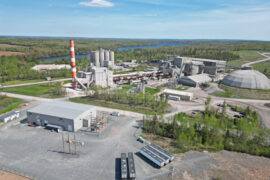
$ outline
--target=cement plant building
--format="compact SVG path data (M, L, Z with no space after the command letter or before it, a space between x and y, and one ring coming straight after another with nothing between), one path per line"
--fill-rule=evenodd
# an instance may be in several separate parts
M63 130L71 132L75 132L83 127L89 127L91 123L91 120L96 118L96 108L93 106L68 102L57 101L55 102L50 102L41 104L27 111L27 114L28 122L43 126L49 125L53 125L62 127Z

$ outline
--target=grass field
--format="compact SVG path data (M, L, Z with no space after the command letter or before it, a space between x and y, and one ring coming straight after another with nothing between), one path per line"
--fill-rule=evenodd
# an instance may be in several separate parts
M0 83L0 84L4 86L18 84L29 83L33 82L37 82L46 81L45 79L35 79L33 80L17 80L9 81L4 83ZM57 78L53 78L50 80L64 79L67 77L59 77Z
M232 87L222 84L218 87L225 90L225 92L217 92L213 93L213 95L221 97L234 98L238 98L255 99L270 100L270 90L256 90L240 88Z
M2 114L13 110L14 109L18 108L24 101L20 99L7 97L8 96L0 96L0 114Z
M150 115L154 115L155 113L149 107L137 106L129 106L116 103L101 100L91 99L82 97L80 98L70 98L69 100L76 103L90 104L91 105L105 107L109 108L122 110L135 112Z
M263 63L254 64L253 67L254 69L259 71L264 74L269 78L270 78L270 59L269 61L261 62Z
M227 66L234 66L241 67L242 64L258 60L263 58L265 56L262 56L255 51L231 51L234 53L240 56L240 59L236 60L229 61L227 62Z
M59 98L59 96L52 95L52 92L55 87L55 85L54 84L48 85L50 84L39 84L41 85L36 85L26 86L10 88L3 89L2 91L10 93L26 95L31 96L41 97L48 98Z

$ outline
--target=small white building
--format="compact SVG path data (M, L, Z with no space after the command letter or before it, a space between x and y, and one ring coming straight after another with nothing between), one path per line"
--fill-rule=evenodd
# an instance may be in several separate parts
M165 94L169 96L178 97L180 97L181 100L187 101L191 101L193 98L193 93L182 91L175 90L171 89L165 89L163 92L163 94Z

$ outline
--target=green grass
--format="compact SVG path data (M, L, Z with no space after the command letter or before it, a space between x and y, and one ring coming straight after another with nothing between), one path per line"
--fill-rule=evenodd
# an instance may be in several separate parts
M232 98L238 98L255 99L270 100L270 90L260 90L246 89L242 88L232 87L222 84L221 84L218 86L226 92L217 92L213 93L213 95L221 97Z
M234 66L241 67L241 65L246 63L262 59L265 56L262 56L255 51L230 51L240 56L240 59L229 61L227 62L227 66Z
M270 108L270 103L266 103L264 104L265 106Z
M20 99L7 97L8 96L0 96L0 114L1 114L14 110L12 109L17 109L24 101Z
M153 95L161 91L158 89L153 88L145 87L145 92L150 94Z
M122 110L135 112L138 113L149 115L154 115L155 113L150 108L141 106L132 106L124 105L112 102L110 102L102 100L91 99L91 100L87 98L83 97L79 98L70 98L69 100L76 103L90 104L91 105L105 107L109 108Z
M252 65L253 67L253 69L257 70L264 74L269 78L270 78L270 60L268 61L263 62L256 64Z
M9 81L2 83L0 83L2 86L12 85L19 84L27 83L36 82L47 81L44 79L36 79L32 80L17 80ZM57 78L52 78L52 80L63 79L67 78L65 77L61 77Z
M49 98L59 98L59 96L52 95L52 93L51 93L55 86L54 84L39 84L41 85L36 85L26 86L10 88L3 89L4 92L12 93L16 94L20 94L24 95L40 97Z
M177 88L173 88L174 90L183 91L188 89L188 87L181 87L183 86Z

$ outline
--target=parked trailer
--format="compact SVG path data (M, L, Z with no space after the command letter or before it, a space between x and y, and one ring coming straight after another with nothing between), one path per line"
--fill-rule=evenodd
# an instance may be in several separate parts
M170 160L168 157L169 156L166 156L155 149L148 145L145 147L147 149L160 158L166 163L164 164L168 164Z
M45 126L46 129L51 130L58 132L60 132L62 129L62 127L60 126L48 124L48 125Z
M127 179L128 176L127 171L127 160L126 153L121 153L121 179Z
M141 148L139 152L153 162L160 167L164 166L165 164L165 162L160 158L144 147L142 148Z
M171 162L174 158L174 156L172 154L158 146L154 144L150 144L148 145L161 153L169 158Z
M128 175L129 173L129 178L134 179L136 178L135 163L134 162L133 153L132 152L128 152L128 167L129 171Z

